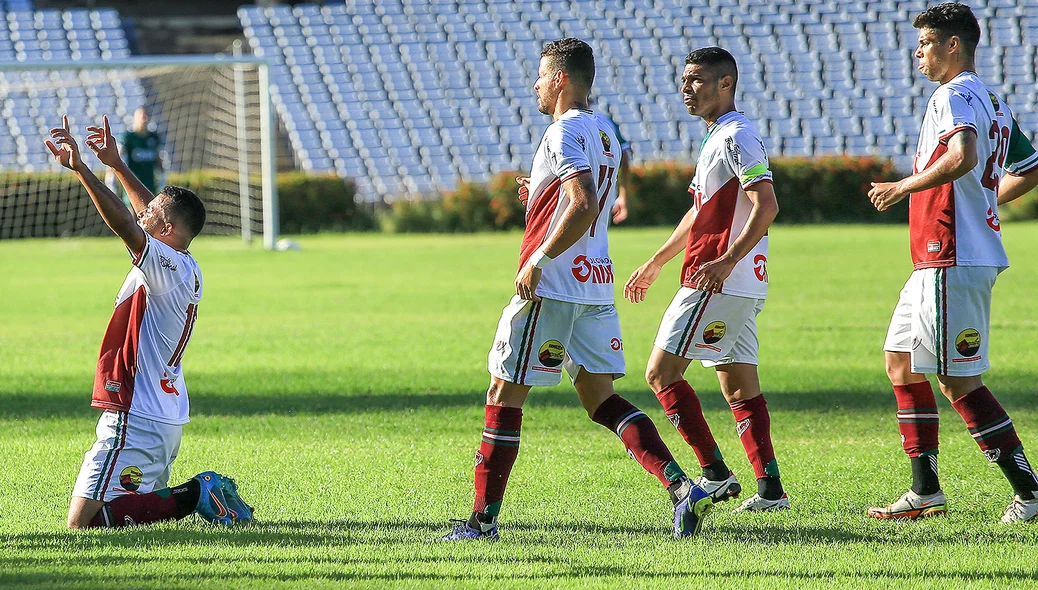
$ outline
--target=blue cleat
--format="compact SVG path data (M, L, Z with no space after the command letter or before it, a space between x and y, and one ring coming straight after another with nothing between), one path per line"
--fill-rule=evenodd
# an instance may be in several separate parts
M497 525L487 531L480 531L469 526L467 520L457 519L451 519L450 522L454 527L451 532L441 537L437 537L429 540L428 542L470 541L484 540L495 541L499 538Z
M234 523L254 522L254 509L250 505L246 504L239 494L237 488L236 483L232 478L220 476L222 480L222 484L221 488L226 502L226 506Z
M694 536L699 532L706 516L712 508L713 504L709 494L697 485L691 484L688 494L674 505L674 537L678 539Z
M235 521L229 508L229 503L223 491L224 477L214 472L209 471L198 474L194 477L200 484L200 493L196 511L200 517L213 524L230 525Z

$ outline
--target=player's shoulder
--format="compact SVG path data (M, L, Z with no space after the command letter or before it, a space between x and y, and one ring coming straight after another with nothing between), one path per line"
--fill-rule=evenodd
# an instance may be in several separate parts
M747 143L751 143L756 144L762 142L762 137L754 123L741 112L734 112L727 115L728 118L719 130L724 138L740 144Z

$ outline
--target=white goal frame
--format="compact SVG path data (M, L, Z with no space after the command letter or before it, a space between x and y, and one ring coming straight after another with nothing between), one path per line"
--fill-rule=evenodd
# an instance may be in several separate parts
M212 55L153 55L116 59L52 60L33 62L0 62L0 72L12 72L89 69L110 70L156 67L204 68L208 67L245 66L256 67L258 75L260 118L260 143L263 246L269 250L275 249L279 231L278 206L278 193L276 183L276 163L277 159L275 113L271 95L269 62L263 57L216 54ZM239 145L246 140L244 129L245 123L244 102L238 95L235 106ZM247 204L248 195L247 191L242 194L242 238L250 242L252 233ZM239 183L243 186L248 186L248 163L239 164Z

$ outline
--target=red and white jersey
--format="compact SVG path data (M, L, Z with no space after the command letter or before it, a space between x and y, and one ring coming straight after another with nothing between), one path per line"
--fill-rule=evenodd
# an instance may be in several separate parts
M938 87L929 100L920 133L913 171L918 173L930 167L947 151L950 138L961 131L972 130L977 134L976 144L978 163L972 170L950 183L911 194L909 220L911 254L915 269L957 266L987 266L1005 268L1009 265L1002 241L997 211L997 189L1007 158L1014 123L1010 108L972 72L964 72L947 83Z
M202 293L202 275L196 262L189 253L178 251L147 234L146 244L140 255L133 260L134 267L129 273L117 297L115 309L102 342L94 385L92 407L125 412L172 425L186 424L189 420L188 390L183 378L181 361L192 334Z
M616 182L621 154L619 143L611 127L600 115L589 110L571 109L548 127L535 154L530 177L529 196L526 206L526 229L521 247L519 265L520 270L556 227L570 201L562 183L582 173L590 173L597 189L599 214L589 230L570 248L545 265L536 292L540 297L582 304L612 304L614 300L614 270L608 251L607 235L610 211L617 194Z
M749 218L752 202L744 190L760 182L772 183L772 174L763 141L752 123L741 112L731 111L718 118L710 127L701 147L694 176L688 190L693 198L694 219L689 235L681 276L682 286L695 288L690 279L702 264L715 260L725 253L742 232ZM735 267L722 286L721 292L730 295L763 299L767 296L768 281L767 270L768 238L766 234Z

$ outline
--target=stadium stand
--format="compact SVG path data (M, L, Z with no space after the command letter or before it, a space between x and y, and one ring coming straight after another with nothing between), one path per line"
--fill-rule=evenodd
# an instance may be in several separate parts
M104 80L66 80L77 73L70 71L5 72L0 70L0 168L30 171L53 168L54 162L46 151L40 148L43 137L48 136L56 113L68 112L71 124L95 121L103 113L113 114L129 124L134 110L144 102L144 91L137 79L113 74ZM6 0L0 13L0 67L6 62L122 58L130 55L118 13L112 10L34 10L31 1Z
M934 87L915 70L912 55L918 37L910 18L927 6L925 0L714 0L694 6L680 0L573 0L569 2L494 0L351 0L341 3L241 7L238 14L253 51L274 61L277 108L302 168L355 177L370 199L451 188L458 178L482 178L495 171L528 167L536 141L548 120L537 112L530 95L542 42L569 35L591 40L600 61L595 89L597 104L618 122L641 160L690 159L705 132L701 123L687 116L677 96L676 81L689 48L720 44L740 60L739 106L758 122L773 155L802 156L836 153L891 156L900 168L910 169L921 109ZM1003 0L971 1L984 31L977 69L1016 108L1022 128L1038 131L1038 96L1035 84L1038 4Z

